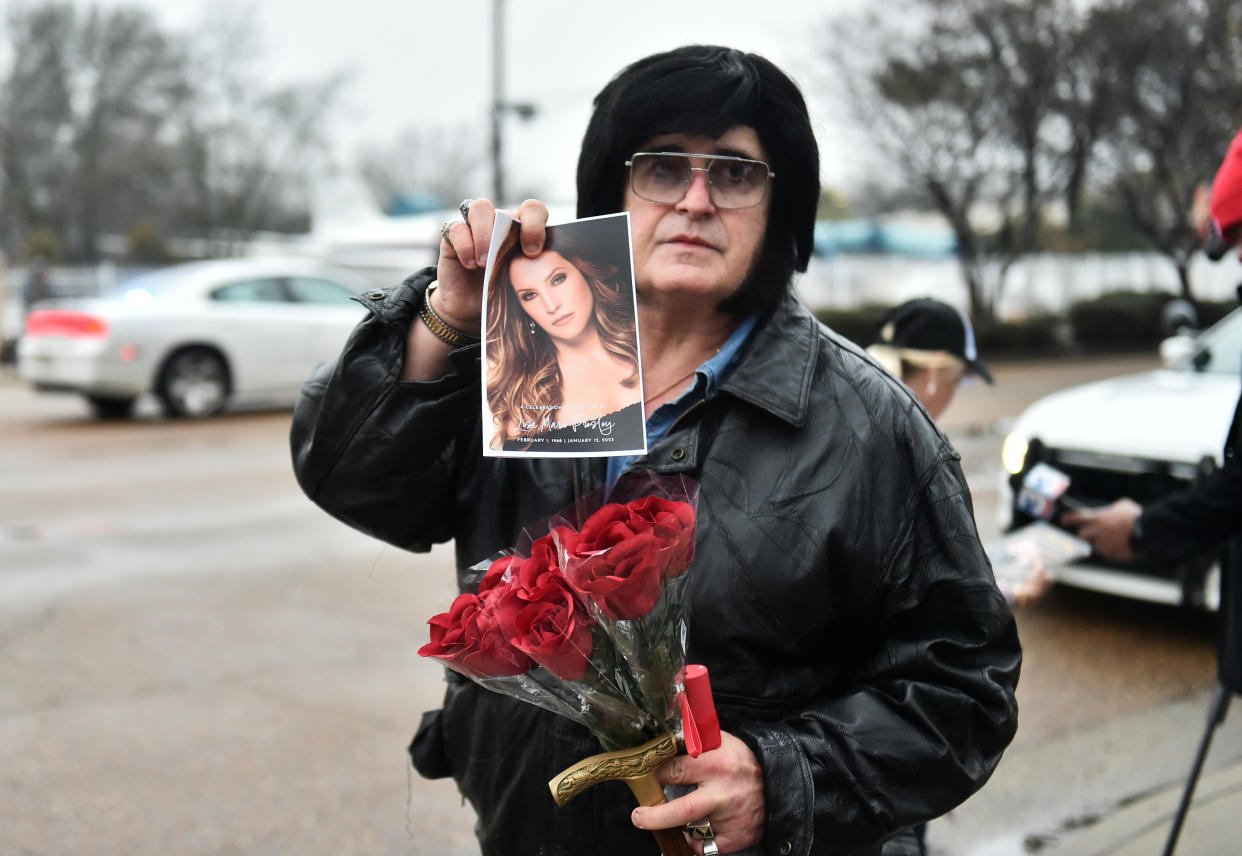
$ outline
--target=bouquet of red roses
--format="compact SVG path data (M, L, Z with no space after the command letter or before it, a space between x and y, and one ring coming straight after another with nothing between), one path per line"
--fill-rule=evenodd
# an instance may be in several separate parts
M685 661L686 624L684 606L688 568L693 560L697 486L691 479L645 472L622 477L608 499L576 526L563 516L526 527L525 544L476 568L486 568L476 591L459 595L448 611L429 619L431 641L418 652L435 658L487 688L551 710L589 727L607 751L633 747L665 733L680 731L676 690Z

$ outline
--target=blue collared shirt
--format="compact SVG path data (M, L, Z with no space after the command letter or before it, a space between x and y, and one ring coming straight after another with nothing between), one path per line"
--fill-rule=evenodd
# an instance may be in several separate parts
M662 439L681 416L697 403L715 394L734 369L744 353L757 322L757 315L744 318L717 354L704 362L696 370L694 384L679 397L658 407L646 422L647 445L648 449ZM610 488L620 476L640 456L632 455L607 458L607 482Z

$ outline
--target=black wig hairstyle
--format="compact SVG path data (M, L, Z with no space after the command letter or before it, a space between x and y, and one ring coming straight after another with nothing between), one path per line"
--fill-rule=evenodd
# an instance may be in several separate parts
M806 271L812 249L814 224L819 198L819 153L804 99L795 83L776 66L760 56L722 47L697 45L683 47L637 60L618 74L598 93L583 141L577 169L578 218L621 212L628 178L625 162L646 138L672 132L717 138L736 126L750 126L757 132L776 177L771 185L766 232L758 259L740 289L719 308L739 314L761 313L776 305L790 286L795 271Z

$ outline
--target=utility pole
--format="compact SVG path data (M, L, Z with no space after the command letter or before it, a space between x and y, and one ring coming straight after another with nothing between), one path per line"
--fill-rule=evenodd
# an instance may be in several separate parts
M491 113L492 137L492 162L493 180L492 201L497 207L506 203L505 190L503 156L503 117L505 106L503 91L504 77L504 28L503 24L504 0L492 0L492 25L493 87Z
M504 0L492 0L492 68L493 72L491 113L492 151L491 155L493 181L492 198L497 207L507 202L506 194L503 144L504 122L507 113L512 112L521 120L528 121L536 115L537 109L533 103L509 103L504 96Z

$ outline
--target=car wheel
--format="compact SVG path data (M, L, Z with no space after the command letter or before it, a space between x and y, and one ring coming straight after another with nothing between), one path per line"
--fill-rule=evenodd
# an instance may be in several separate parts
M228 372L223 360L217 353L205 348L190 348L178 352L171 357L162 371L157 391L165 412L169 417L184 418L201 418L215 414L223 408L229 393L229 383Z
M95 417L104 420L116 420L127 419L131 417L134 409L135 398L114 398L95 396L87 396L88 401Z

